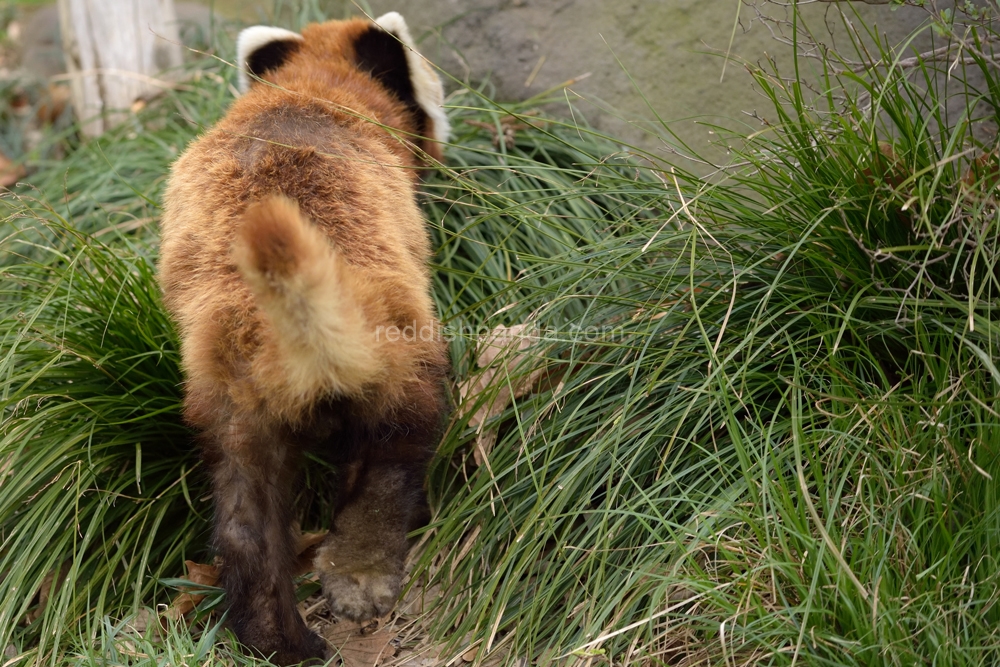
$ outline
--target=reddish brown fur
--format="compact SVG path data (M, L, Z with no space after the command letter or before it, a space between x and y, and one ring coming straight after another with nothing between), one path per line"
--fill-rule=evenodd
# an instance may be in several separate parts
M407 533L424 517L423 478L445 407L444 384L448 366L430 293L428 234L414 198L421 150L439 159L438 144L410 136L430 132L430 118L420 116L352 62L354 41L373 26L359 20L308 26L295 53L233 104L228 114L177 161L167 190L162 229L160 276L167 306L179 324L186 375L185 418L200 431L213 473L216 510L215 547L223 561L222 578L230 607L230 619L242 642L284 664L324 656L325 644L305 627L296 610L290 575L292 562L291 501L301 453L319 447L348 467L331 534L320 550L317 567L335 612L357 619L387 612L399 591ZM435 332L432 338L390 341L376 330L395 326ZM313 355L310 340L328 346Z

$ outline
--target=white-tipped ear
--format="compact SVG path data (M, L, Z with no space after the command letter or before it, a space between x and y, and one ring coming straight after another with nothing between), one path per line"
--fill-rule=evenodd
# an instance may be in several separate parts
M448 119L442 107L444 99L443 86L436 72L429 62L416 50L414 42L403 17L398 12L389 12L376 19L375 24L398 39L404 46L412 85L416 101L432 120L434 129L434 139L441 142L447 142L450 136L450 127Z
M238 86L240 93L247 93L252 82L250 74L260 77L266 71L280 65L282 60L292 51L290 47L304 40L300 34L282 28L266 26L252 26L241 31L238 37L237 44Z

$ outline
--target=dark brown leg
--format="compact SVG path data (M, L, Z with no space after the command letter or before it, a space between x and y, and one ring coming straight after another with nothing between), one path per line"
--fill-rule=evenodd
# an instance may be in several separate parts
M218 431L207 456L212 467L215 513L214 546L222 561L220 580L227 596L228 620L242 643L278 664L287 665L323 657L327 649L325 642L306 627L297 609L292 579L295 541L291 531L293 490L300 454L288 437L276 431L249 426L249 421L234 417Z
M317 552L315 565L332 612L338 616L361 621L387 614L394 606L400 593L408 546L407 533L423 524L427 518L426 502L423 484L428 456L419 455L391 460L358 460L341 467L340 477L341 489L339 506L331 532Z

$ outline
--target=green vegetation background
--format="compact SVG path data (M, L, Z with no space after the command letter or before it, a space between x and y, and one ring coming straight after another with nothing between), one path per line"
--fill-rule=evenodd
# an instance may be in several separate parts
M773 106L747 136L724 136L735 160L712 178L699 178L570 123L530 114L544 99L499 106L477 89L461 89L448 99L456 137L422 198L436 249L435 294L447 325L470 332L521 324L533 332L529 354L502 358L450 423L429 483L436 512L413 577L443 594L422 623L454 656L478 644L478 657L549 664L993 665L999 661L1000 433L997 403L1000 349L996 137L975 134L979 125L996 127L1000 92L991 14L928 14L949 51L916 61L861 31L850 56L798 61L794 73L750 68ZM180 85L101 140L80 143L71 131L50 139L67 153L57 161L35 156L29 184L0 195L0 640L10 664L171 664L244 660L212 616L139 637L127 623L143 610L169 602L184 559L205 561L210 504L204 471L179 413L181 385L176 336L162 309L155 278L156 224L168 164L229 105L233 68L203 57ZM323 527L330 474L314 474L302 499L304 527ZM453 341L456 386L477 376L476 336ZM506 388L519 395L481 428L469 418ZM472 456L476 441L494 435L497 442L481 465ZM807 27L795 23L796 40L813 41ZM510 144L492 138L517 125ZM523 393L525 378L546 376Z

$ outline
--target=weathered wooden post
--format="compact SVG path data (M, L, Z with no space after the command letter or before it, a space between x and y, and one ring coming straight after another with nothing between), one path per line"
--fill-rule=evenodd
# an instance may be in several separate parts
M122 120L137 99L146 97L170 84L156 77L161 71L180 65L182 55L173 0L58 0L61 30L75 111L87 136L97 136Z

